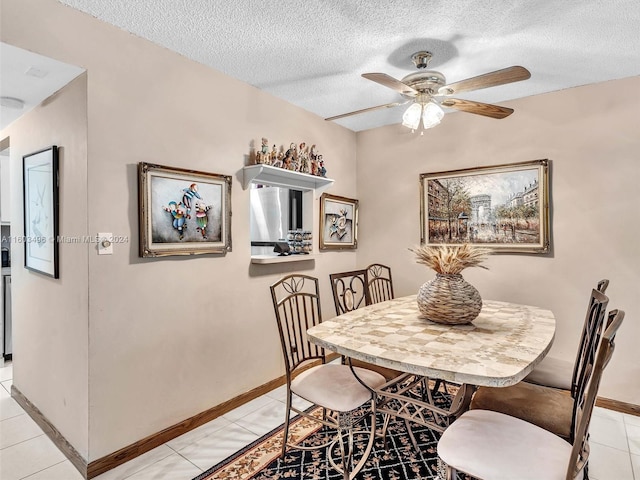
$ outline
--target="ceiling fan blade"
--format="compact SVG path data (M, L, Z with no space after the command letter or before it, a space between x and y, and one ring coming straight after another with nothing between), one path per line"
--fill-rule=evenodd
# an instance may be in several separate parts
M394 78L386 74L382 73L366 73L361 76L370 80L392 89L399 93L405 95L416 96L420 93L413 88Z
M460 99L448 98L441 102L441 105L447 107L470 113L476 114L498 119L504 118L512 114L514 110L510 108L495 105Z
M394 107L403 105L409 102L409 100L402 102L398 102L381 105L367 108L342 114L324 119L328 121L336 120L345 117L355 115L363 113L380 109L388 108L392 108Z
M488 73L443 86L438 91L440 95L449 95L481 89L515 82L525 80L531 77L530 73L526 68L519 66L513 66L504 69Z

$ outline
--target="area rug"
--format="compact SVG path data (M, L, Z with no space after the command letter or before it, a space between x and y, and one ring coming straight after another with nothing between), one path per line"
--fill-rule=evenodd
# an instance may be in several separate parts
M276 480L280 479L295 480L341 480L343 476L329 466L326 456L326 449L307 451L289 449L283 460L280 458L283 430L281 425L235 454L194 478L193 480ZM404 421L391 421L388 431L386 451L382 438L376 439L369 459L354 480L438 480L436 450L439 433L422 426L412 425L412 430L419 446L419 452L415 450L408 435ZM290 425L290 441L304 440L306 444L322 443L324 434L317 423L304 418L296 418ZM367 439L365 435L355 435L356 452L364 451ZM450 402L450 396L440 392L436 396L436 403L444 407ZM321 410L318 408L313 411L313 415L321 415ZM473 480L461 475L460 479ZM356 453L356 461L361 456Z

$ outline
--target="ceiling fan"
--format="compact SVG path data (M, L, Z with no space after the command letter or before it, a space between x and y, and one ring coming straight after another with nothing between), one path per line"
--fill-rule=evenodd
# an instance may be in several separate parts
M495 105L449 97L452 95L515 82L528 79L531 75L527 69L521 66L513 66L449 84L441 72L426 69L432 56L432 52L420 51L412 55L412 60L417 68L421 70L410 74L398 80L384 73L364 73L363 77L392 89L408 99L402 102L395 102L363 109L327 118L325 120L330 121L371 111L404 105L411 102L410 106L403 115L403 125L415 130L419 127L421 119L425 129L430 128L440 123L444 115L441 106L455 109L466 112L498 119L502 119L513 113L513 109Z

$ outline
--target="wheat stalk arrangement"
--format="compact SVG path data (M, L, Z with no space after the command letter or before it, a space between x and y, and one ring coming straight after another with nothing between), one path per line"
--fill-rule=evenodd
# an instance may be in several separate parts
M466 268L474 267L489 269L481 264L487 257L491 253L490 249L467 244L463 244L459 246L429 246L423 245L413 248L408 248L417 256L417 263L425 265L440 274L458 274Z

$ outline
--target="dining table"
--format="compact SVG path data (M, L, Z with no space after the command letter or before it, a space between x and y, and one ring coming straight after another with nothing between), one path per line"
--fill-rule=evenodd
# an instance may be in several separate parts
M421 315L415 294L363 307L327 320L307 330L308 340L328 350L336 352L345 357L392 369L403 373L374 390L378 412L426 426L441 432L469 407L473 393L478 386L504 387L516 384L532 371L550 349L555 335L555 317L551 311L540 307L493 300L484 300L480 313L471 323L459 325L435 323ZM451 399L449 406L436 400L435 381L450 386ZM415 440L409 428L414 445Z

